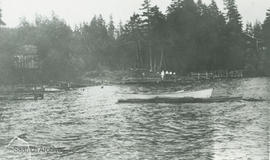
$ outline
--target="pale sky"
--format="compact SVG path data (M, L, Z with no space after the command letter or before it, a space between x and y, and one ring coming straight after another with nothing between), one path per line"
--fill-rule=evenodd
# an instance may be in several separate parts
M88 23L95 14L102 14L107 21L109 16L111 14L112 14L117 24L121 19L124 23L135 12L137 12L141 5L144 0L0 0L0 8L2 8L3 19L7 24L8 27L14 27L19 24L20 18L24 17L28 20L33 22L35 15L51 16L52 11L61 18L65 19L67 23L73 26L80 23L84 21ZM253 22L257 19L263 21L265 17L266 11L270 6L270 0L236 0L239 10L243 18L243 22L249 21ZM172 0L152 0L153 4L155 4L159 6L164 13ZM220 9L223 10L224 8L223 4L223 0L216 0ZM202 0L207 3L211 0Z

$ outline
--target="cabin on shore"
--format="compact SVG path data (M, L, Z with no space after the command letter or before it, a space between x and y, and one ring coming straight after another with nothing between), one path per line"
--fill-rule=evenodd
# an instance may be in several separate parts
M34 45L24 45L19 48L17 52L14 56L14 68L18 78L17 81L18 84L23 84L24 86L24 91L23 93L26 97L30 93L36 101L39 97L42 99L44 98L44 90L43 86L38 86L42 83L39 82L39 73L40 65L37 47ZM25 86L31 86L30 88Z
M37 47L33 45L25 45L21 47L20 47L17 52L14 56L14 67L17 74L19 78L18 81L18 83L24 83L28 82L33 83L37 83L38 73L39 67L40 69L39 58L37 52Z

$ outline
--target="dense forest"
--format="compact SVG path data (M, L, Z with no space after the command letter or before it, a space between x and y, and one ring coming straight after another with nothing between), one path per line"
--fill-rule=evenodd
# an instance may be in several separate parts
M15 28L5 28L3 23L0 9L0 20L1 24L0 33L0 82L11 82L17 74L14 68L14 55L18 54L20 47L26 45L31 45L36 46L40 64L39 72L43 80L68 80L90 71L107 70L115 70L144 69L154 72L158 72L162 70L167 70L175 72L179 75L184 75L191 72L197 72L223 70L243 70L250 75L268 75L270 71L270 10L267 11L265 19L263 23L258 22L244 24L238 11L235 0L224 0L225 9L225 13L221 12L214 0L208 5L204 4L201 0L196 1L192 0L173 0L169 6L166 13L162 13L158 7L152 4L150 0L145 0L138 12L133 14L127 22L115 24L112 15L107 23L101 15L95 16L88 22L82 23L73 28L65 23L65 21L54 14L50 17L37 16L34 23L31 23L26 20L22 20L19 26Z

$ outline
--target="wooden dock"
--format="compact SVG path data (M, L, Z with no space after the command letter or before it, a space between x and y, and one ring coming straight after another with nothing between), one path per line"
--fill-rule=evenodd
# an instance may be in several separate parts
M174 80L167 80L155 79L153 80L139 80L127 81L123 81L119 83L122 84L128 84L126 85L131 84L129 85L136 84L149 84L147 85L152 84L168 84L177 83L180 81Z
M29 87L21 87L13 86L11 87L6 87L6 88L1 90L0 93L0 100L37 100L42 99L44 98L44 94L45 92L43 88L39 88L33 87L35 88Z
M243 72L242 70L237 70L233 71L221 71L207 72L193 73L195 72L190 73L190 77L194 78L192 79L203 80L220 79L235 78L242 78L244 77Z

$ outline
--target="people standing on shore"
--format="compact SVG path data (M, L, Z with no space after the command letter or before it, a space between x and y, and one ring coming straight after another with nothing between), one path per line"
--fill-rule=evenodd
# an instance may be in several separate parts
M166 73L162 70L161 74L159 75L161 75L161 79L164 80L165 74Z

